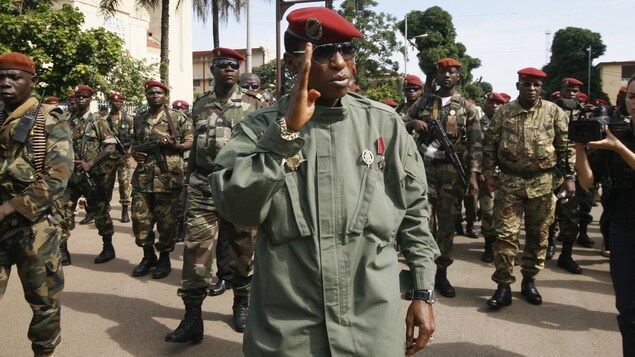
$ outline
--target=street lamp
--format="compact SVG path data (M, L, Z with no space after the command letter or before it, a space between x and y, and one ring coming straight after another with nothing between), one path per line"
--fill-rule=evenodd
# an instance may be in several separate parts
M588 60L588 94L588 100L590 103L591 99L591 76L592 56L592 47L590 44L587 49L589 53Z
M406 43L405 42L404 51L404 79L407 74L408 51L408 44L414 45L410 40L408 37L408 23L407 18L408 14L406 14L405 17L405 28L404 35ZM413 39L426 37L429 35L426 33L415 36L411 38Z

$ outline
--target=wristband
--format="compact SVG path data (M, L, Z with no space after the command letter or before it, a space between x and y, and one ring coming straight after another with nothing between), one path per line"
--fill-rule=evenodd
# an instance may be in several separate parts
M298 138L299 138L300 132L298 131L292 131L288 129L286 123L286 119L283 117L277 120L277 121L280 131L280 137L284 140L288 141L292 141Z

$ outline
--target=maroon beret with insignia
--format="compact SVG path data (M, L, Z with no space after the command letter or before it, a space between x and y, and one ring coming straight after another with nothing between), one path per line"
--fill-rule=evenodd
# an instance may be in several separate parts
M421 79L418 76L410 74L405 77L405 81L406 85L415 85L421 87L423 87L423 83Z
M148 91L148 88L156 86L161 88L167 93L169 93L169 87L162 83L162 82L154 80L150 80L146 82L144 86L144 90Z
M586 102L588 98L588 96L584 93L579 93L579 95L578 99L584 102Z
M92 87L89 86L84 84L78 84L74 89L76 94L77 93L85 93L90 95L91 96L95 95L95 92Z
M54 96L49 96L45 98L45 103L48 104L55 103L59 103L59 98Z
M189 108L189 103L183 100L177 100L172 103L173 108L180 107Z
M219 47L212 49L212 52L214 59L220 58L224 58L233 59L238 61L241 62L244 60L244 56L232 49L220 47Z
M295 10L288 14L287 19L289 24L287 31L292 35L302 40L318 44L337 43L351 41L352 38L361 38L362 34L355 26L337 12L327 8L321 7L308 7Z
M71 101L76 99L75 93L69 93L67 96L67 100Z
M607 101L602 99L595 99L593 102L594 105L608 105Z
M110 100L124 100L126 99L124 95L120 93L114 92L108 96L109 101Z
M505 100L507 99L499 93L495 92L491 92L487 94L487 99L497 101L504 103L505 103L509 100Z
M12 52L0 55L0 69L12 69L21 70L29 73L34 74L36 70L34 61L29 57L21 53L17 52Z
M561 83L563 87L578 86L582 86L584 83L577 79L573 78L564 78Z
M546 73L538 69L532 67L528 67L517 71L517 72L519 80L541 80L548 76L547 75Z
M386 99L388 100L384 100L383 103L391 107L395 108L399 105L396 102L390 99Z
M436 63L438 68L455 67L462 67L462 63L452 58L445 58L438 60Z
M561 98L561 91L555 91L550 94L550 100L554 101Z

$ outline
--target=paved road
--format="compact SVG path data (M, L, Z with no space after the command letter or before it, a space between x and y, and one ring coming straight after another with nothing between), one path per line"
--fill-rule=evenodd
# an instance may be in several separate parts
M556 267L555 260L549 262L536 283L545 300L542 306L529 305L520 294L520 281L513 285L513 305L493 313L484 305L496 287L490 279L494 266L479 262L483 241L458 236L455 245L455 263L449 268L449 278L456 288L458 296L454 299L440 298L435 307L437 329L433 343L417 356L621 356L621 340L616 324L613 292L608 271L608 259L600 256L598 249L574 248L575 258L584 269L583 275L573 275ZM164 336L177 326L183 314L183 304L176 294L182 265L182 244L178 244L172 258L173 271L169 277L155 281L149 276L134 279L130 273L142 256L142 250L135 246L130 224L119 223L120 207L115 198L112 213L116 231L114 242L118 258L106 264L94 265L93 260L100 250L101 243L94 226L77 226L68 242L74 264L65 268L66 284L62 299L62 343L57 347L56 356L74 357L85 356L241 356L242 336L231 329L231 291L219 297L209 297L204 301L205 338L199 345L182 345L163 342ZM26 335L31 312L23 298L19 280L14 272L5 296L0 302L2 341L0 356L30 356L31 350ZM590 228L593 239L600 245L599 231L595 221ZM600 217L596 208L593 216ZM80 212L77 222L84 217Z

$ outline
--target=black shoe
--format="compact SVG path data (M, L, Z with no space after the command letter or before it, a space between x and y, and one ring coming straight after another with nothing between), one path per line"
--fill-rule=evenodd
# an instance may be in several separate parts
M222 295L227 289L231 289L231 283L224 279L219 279L219 281L214 285L209 288L208 293L209 296L215 296Z
M590 248L594 247L595 243L588 235L584 234L585 235L579 235L577 239L577 244L584 247Z
M122 223L126 223L130 222L130 219L128 211L128 206L122 206L122 214L121 221Z
M545 260L552 260L552 259L555 254L555 245L550 245L552 244L548 245L546 252Z
M67 219L67 223L69 231L75 229L76 224L75 221L75 216L73 215L72 217Z
M190 342L195 343L199 343L203 338L204 325L201 315L201 305L190 304L186 304L185 308L186 308L184 317L175 331L168 334L165 338L165 342L186 343Z
M245 331L248 316L249 296L234 296L234 302L232 307L233 313L233 319L234 327L236 331L241 333Z
M60 248L61 262L62 266L66 266L71 265L71 257L69 252L67 248L67 242L65 242L60 244Z
M161 279L167 277L171 271L171 265L169 256L169 252L161 252L160 257L157 263L154 271L152 275L152 279Z
M474 227L473 224L468 223L466 226L465 236L472 238L478 238L479 236L478 232L477 231Z
M485 263L492 263L494 260L493 252L490 247L490 249L485 249L481 257L481 261Z
M462 226L461 222L459 222L455 224L455 231L457 235L464 235L465 233Z
M499 308L512 305L512 298L511 289L509 284L498 284L497 289L492 297L487 301L487 305L492 308Z
M114 249L114 248L111 243L108 247L105 243L104 246L102 250L96 258L95 257L94 263L96 264L100 264L105 263L115 258L116 256Z
M526 299L530 304L538 305L542 304L542 298L536 287L533 279L523 278L521 285L521 293Z
M87 214L85 218L78 223L81 225L86 225L90 224L94 222L94 218L90 215Z
M147 275L151 269L157 265L157 258L154 252L153 246L148 248L144 248L144 256L140 263L135 267L132 273L133 277L139 277Z
M447 278L447 272L446 268L442 268L438 267L437 272L435 276L435 289L439 291L440 294L445 297L452 298L456 296L455 290L453 286L452 286Z
M570 255L565 255L561 254L558 259L557 263L558 267L564 268L565 269L571 273L576 274L581 274L583 270L582 269L573 259Z

